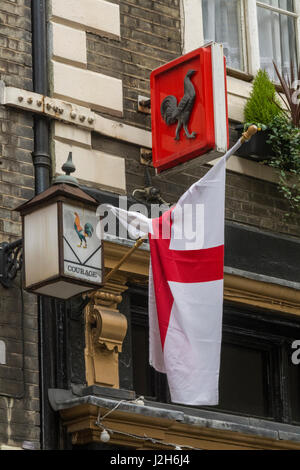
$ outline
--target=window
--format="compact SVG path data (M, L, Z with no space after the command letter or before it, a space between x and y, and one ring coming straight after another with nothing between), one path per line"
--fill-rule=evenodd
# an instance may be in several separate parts
M294 4L293 0L265 0L257 2L257 14L259 38L259 42L260 64L261 68L267 70L269 75L274 81L278 81L273 64L274 59L279 69L283 73L289 73L292 62L296 67L297 61L296 26L297 15L294 12Z
M218 407L207 407L207 409L228 413L261 418L281 422L300 424L300 409L298 396L300 383L300 366L293 365L291 361L292 350L291 345L295 338L300 336L300 322L276 315L255 310L224 304L223 329L219 390L220 401ZM129 290L131 318L131 343L133 388L138 395L144 395L148 399L164 403L171 403L165 374L158 374L149 364L149 339L147 305L147 290L131 286Z
M147 290L132 286L129 291L130 305L131 329L131 347L133 388L138 396L144 395L147 399L160 402L169 402L170 400L166 376L155 371L149 364L149 339L148 316L148 299Z
M223 335L222 342L220 376L219 383L220 398L217 410L235 414L245 415L294 424L300 424L299 402L298 397L300 382L300 367L292 363L291 359L293 338L298 337L300 333L300 322L283 317L275 316L269 313L263 313L259 310L234 306L225 303L224 308Z
M267 382L270 357L270 352L267 347L263 348L261 344L259 344L254 341L247 341L249 338L236 335L229 335L224 332L223 337L219 385L220 389L220 403L217 408L224 411L247 414L266 418L272 415L270 403L268 399L268 382Z
M300 0L182 0L185 21L184 30L184 53L188 51L210 41L215 41L223 44L228 68L255 75L259 68L266 69L273 80L278 81L273 64L274 59L281 72L289 72L291 60L296 67L300 57ZM199 23L195 22L192 13L192 8L197 16L202 16L202 27L199 33Z
M225 54L227 61L227 66L236 69L245 70L244 46L242 26L243 2L240 0L202 0L203 18L203 31L205 43L213 41L223 44Z

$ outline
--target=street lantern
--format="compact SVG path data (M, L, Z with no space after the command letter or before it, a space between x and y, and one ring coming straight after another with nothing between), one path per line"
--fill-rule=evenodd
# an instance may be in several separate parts
M38 294L64 299L68 299L81 293L97 289L103 284L103 257L100 225L100 220L96 213L98 202L80 189L77 180L69 174L76 170L72 160L72 153L70 153L67 161L62 168L66 174L57 177L53 185L45 191L24 204L17 208L22 217L23 237L24 288L28 291Z

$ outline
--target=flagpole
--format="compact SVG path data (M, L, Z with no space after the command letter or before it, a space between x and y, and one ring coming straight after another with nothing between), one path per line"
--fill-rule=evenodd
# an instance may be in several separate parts
M137 240L134 245L121 259L118 263L106 276L104 280L104 283L108 282L109 279L118 271L121 266L143 243L143 242L147 239L142 237Z
M121 259L117 264L106 276L104 280L104 283L108 282L111 278L119 269L130 256L140 247L147 238L141 237L136 241L134 245ZM243 134L241 138L238 141L224 156L225 159L228 160L230 156L246 142L250 140L252 136L256 134L258 130L256 125L251 125Z
M231 155L232 156L245 142L248 142L252 137L254 135L257 133L258 129L256 125L251 125L243 134L242 136L232 148L228 150L228 151L224 156L225 160L227 161Z
M242 145L245 142L250 140L252 136L256 134L258 130L257 126L255 125L251 125L243 134L240 140Z

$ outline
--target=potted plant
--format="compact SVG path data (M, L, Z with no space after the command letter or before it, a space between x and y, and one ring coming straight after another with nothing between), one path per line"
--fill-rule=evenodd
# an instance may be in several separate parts
M279 174L279 190L288 201L294 212L300 212L300 92L298 93L297 88L300 83L300 65L298 72L298 80L295 80L294 67L291 63L291 74L289 78L281 75L275 63L273 64L282 87L283 92L280 96L285 104L285 107L279 115L274 117L270 125L270 131L267 144L271 145L274 156L267 163L278 170Z
M252 90L244 109L244 116L245 124L235 127L241 133L254 123L258 128L259 132L248 142L247 142L237 151L237 155L252 159L256 161L261 161L270 158L273 154L271 145L268 141L270 129L270 125L275 117L283 113L282 111L276 97L276 90L274 85L269 78L267 72L263 70L259 70L256 75L253 84Z

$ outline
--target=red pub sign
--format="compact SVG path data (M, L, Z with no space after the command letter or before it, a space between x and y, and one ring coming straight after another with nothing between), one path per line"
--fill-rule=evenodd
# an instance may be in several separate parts
M197 49L153 71L150 76L151 90L152 144L153 166L160 172L199 156L211 152L211 160L226 152L229 143L226 74L226 64L222 46L216 43Z

